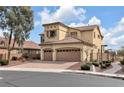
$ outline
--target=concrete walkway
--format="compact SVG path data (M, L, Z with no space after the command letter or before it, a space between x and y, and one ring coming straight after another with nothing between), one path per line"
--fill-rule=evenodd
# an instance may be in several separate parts
M119 62L114 62L116 63L112 63L112 68L104 71L102 72L107 73L114 74L115 73L121 69L121 65L120 67Z

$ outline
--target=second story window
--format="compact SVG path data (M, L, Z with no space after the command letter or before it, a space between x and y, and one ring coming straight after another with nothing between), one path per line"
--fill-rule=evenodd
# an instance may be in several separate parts
M94 33L94 39L95 37L95 31Z
M99 40L100 39L100 35L98 35Z
M54 30L49 30L51 31L47 31L47 37L51 38L49 37L55 37L56 35L56 31Z

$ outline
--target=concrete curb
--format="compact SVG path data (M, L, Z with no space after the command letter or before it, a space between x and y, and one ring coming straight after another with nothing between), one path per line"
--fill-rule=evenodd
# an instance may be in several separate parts
M0 71L24 71L37 72L47 72L60 73L70 73L81 74L85 74L98 76L109 77L113 78L124 79L124 75L118 74L111 74L98 72L88 71L72 70L68 70L60 69L47 69L33 68L10 68L12 67L8 68L3 68L5 67L1 68L0 67Z
M118 74L114 74L104 73L96 72L86 71L82 71L75 70L71 71L66 71L67 74L67 72L70 73L83 74L85 74L97 76L108 77L113 78L124 79L124 75Z

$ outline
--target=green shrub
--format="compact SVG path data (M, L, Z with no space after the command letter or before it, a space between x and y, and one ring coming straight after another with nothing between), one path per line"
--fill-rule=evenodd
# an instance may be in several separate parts
M111 61L106 61L105 65L108 67L111 65Z
M81 66L81 70L90 70L90 65L89 64L85 64Z
M124 60L122 60L121 62L120 60L121 65L124 65Z
M97 62L92 62L93 65L97 67L99 66L99 63Z
M0 62L1 66L6 65L8 65L8 61L6 60L0 60Z

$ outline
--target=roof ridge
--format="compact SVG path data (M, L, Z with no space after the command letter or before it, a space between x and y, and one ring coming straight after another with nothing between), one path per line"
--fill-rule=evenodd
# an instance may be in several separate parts
M79 26L73 28L85 27L97 26L99 25L86 25L84 26Z

